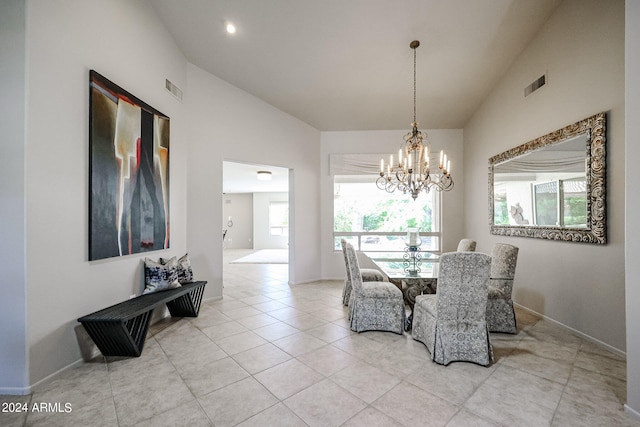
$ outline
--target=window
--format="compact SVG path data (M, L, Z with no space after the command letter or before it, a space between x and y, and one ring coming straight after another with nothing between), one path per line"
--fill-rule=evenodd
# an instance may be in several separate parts
M341 250L340 240L344 238L355 246L358 250L375 251L386 251L403 250L405 245L404 240L408 228L418 228L422 239L421 250L438 253L441 251L440 226L440 193L434 190L429 193L421 193L415 201L407 194L400 192L388 193L378 188L375 183L377 176L334 175L334 250Z
M269 207L269 218L270 236L287 236L289 228L289 208L287 202L270 202Z
M586 227L587 222L586 183L586 178L581 177L571 179L551 181L539 184L532 184L533 190L535 214L535 224L543 226L559 226Z

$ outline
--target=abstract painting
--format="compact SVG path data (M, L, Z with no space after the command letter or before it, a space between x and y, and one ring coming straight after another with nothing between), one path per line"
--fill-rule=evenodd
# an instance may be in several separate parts
M96 72L90 70L90 107L89 132L90 154L89 241L89 261L169 248L170 239L169 212L169 163L170 119Z

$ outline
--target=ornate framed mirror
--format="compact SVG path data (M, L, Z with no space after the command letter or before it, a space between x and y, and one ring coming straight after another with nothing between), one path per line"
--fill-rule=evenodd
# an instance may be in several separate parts
M605 151L606 113L600 113L489 158L489 214L490 232L495 235L527 237L598 244L606 244L606 155Z

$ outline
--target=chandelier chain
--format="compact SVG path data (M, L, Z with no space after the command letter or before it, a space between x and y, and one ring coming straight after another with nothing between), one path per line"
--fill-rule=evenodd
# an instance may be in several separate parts
M414 56L413 79L413 109L413 121L415 124L417 115L416 114L416 48L414 48L413 51Z
M420 192L428 193L432 189L439 191L449 191L453 188L454 183L450 173L451 169L451 163L442 149L440 153L440 159L438 163L432 164L430 158L430 145L427 140L427 133L418 130L417 115L417 57L416 48L421 44L415 39L410 45L414 52L413 65L413 120L411 132L405 135L403 143L398 153L397 163L395 162L392 154L385 171L384 158L380 163L380 176L376 181L376 185L382 190L392 193L397 190L410 194L414 201Z

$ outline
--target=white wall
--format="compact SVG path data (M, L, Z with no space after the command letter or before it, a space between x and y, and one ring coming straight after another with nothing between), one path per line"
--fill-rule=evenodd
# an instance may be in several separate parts
M269 203L274 202L288 202L288 193L253 193L253 212L254 222L253 233L254 249L288 249L288 236L274 236L270 235Z
M344 153L344 154L361 153L384 154L386 159L391 154L396 154L406 134L411 129L403 130L332 132L323 132L321 136L321 173L320 178L322 207L321 214L322 221L321 228L322 269L324 278L343 278L345 274L344 259L342 253L334 251L333 236L333 177L329 175L329 155ZM463 144L463 130L439 130L428 130L429 141L431 142L433 152L439 152L442 148L451 160L455 186L453 190L442 195L443 220L442 225L443 240L442 245L444 252L455 250L458 242L463 237L463 189L464 177L462 148Z
M27 337L26 322L27 311L25 266L26 262L25 251L26 226L25 221L25 192L24 187L26 139L25 124L25 98L26 86L25 77L26 9L24 0L9 0L0 2L0 80L1 91L3 95L0 99L0 128L2 132L0 139L0 220L0 268L2 272L0 307L0 322L3 326L0 331L0 394L26 394L28 383Z
M226 228L227 232L224 244L224 248L244 249L253 249L254 210L253 193L228 193L223 196L222 230ZM232 220L234 226L228 227L229 216Z
M147 1L114 0L100 3L99 11L94 3L82 0L36 1L17 1L2 4L3 74L7 69L9 86L0 104L14 112L7 130L11 145L2 157L2 177L12 184L1 187L1 197L12 197L17 205L2 226L12 229L5 242L13 243L10 274L10 299L2 299L3 314L11 315L12 335L2 335L3 350L0 362L0 392L27 393L32 385L81 358L74 332L78 317L140 293L143 285L142 261L145 254L88 262L88 70L94 69L170 117L171 121L171 249L147 254L153 257L181 255L189 249L197 278L209 281L207 296L220 296L222 271L220 228L222 209L221 180L222 158L258 163L264 161L293 169L291 187L301 189L292 195L293 210L301 215L294 225L294 243L319 248L318 181L320 132L195 67L190 67ZM299 272L297 281L310 281L320 278L317 250L311 249L295 257L291 269ZM184 105L163 88L166 77L185 92ZM238 131L252 135L248 146L237 144ZM26 120L21 119L20 104L26 103ZM6 174L24 175L24 190L20 180ZM26 72L22 43L26 40ZM19 19L26 15L26 32ZM21 98L23 87L29 88L27 94ZM26 121L28 132L20 127Z
M640 144L637 140L640 136L640 0L626 0L625 72L626 90L625 96L626 128L626 222L626 261L625 265L626 279L626 305L627 343L627 410L640 419L640 329L636 326L640 324L640 264L637 257L640 252L640 221L638 221L638 212L640 212L640 193L637 189L640 185L640 170L637 166L637 162L640 157Z
M194 254L193 265L209 279L205 296L216 297L222 296L222 241L218 238L222 212L222 160L246 163L267 164L291 169L290 178L290 204L293 212L290 231L293 246L306 249L295 253L290 262L289 281L294 284L320 279L319 252L320 243L319 168L320 163L319 154L320 133L315 129L193 65L188 65L188 86L185 101L192 125L189 132L188 191L188 242L190 253ZM238 135L248 135L244 139Z
M146 1L114 0L97 4L83 0L27 1L28 115L26 189L28 324L30 371L30 384L35 383L81 357L73 328L78 317L126 299L133 293L140 293L143 285L142 254L88 262L88 78L90 69L94 69L171 118L170 166L171 170L170 192L171 250L146 253L152 257L182 255L186 250L186 198L187 116L183 105L164 89L166 77L183 89L186 81L186 61Z
M465 233L478 241L478 250L488 251L495 242L512 243L520 248L513 298L516 302L619 350L625 350L625 280L624 247L625 243L624 216L625 197L624 96L624 0L565 0L559 7L464 128L465 174ZM487 163L489 157L602 111L607 111L607 204L608 244L602 246L533 239L494 236L489 234L488 220ZM546 72L548 73L548 84L527 98L523 97L524 87Z

